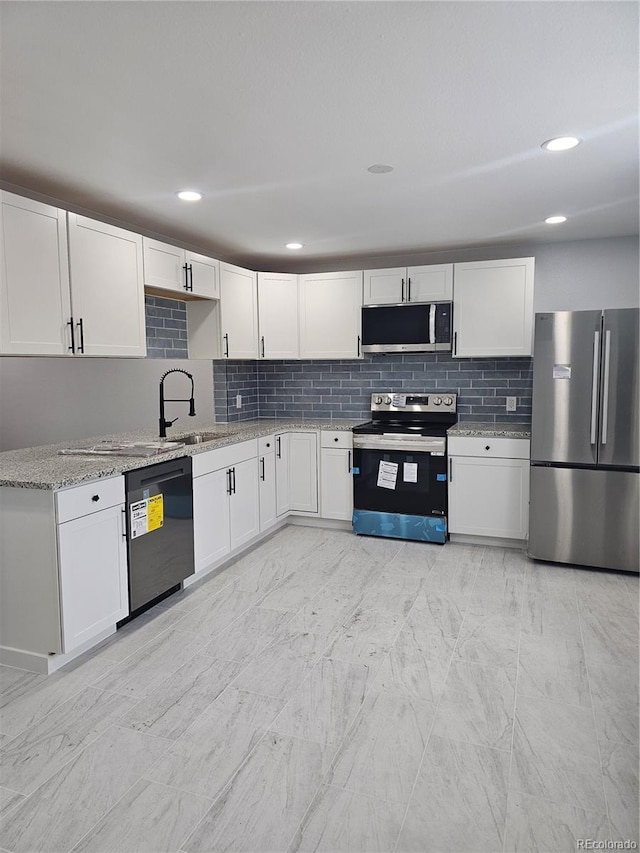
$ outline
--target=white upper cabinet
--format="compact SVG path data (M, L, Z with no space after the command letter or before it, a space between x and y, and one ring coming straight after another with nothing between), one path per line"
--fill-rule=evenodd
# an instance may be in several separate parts
M400 268L369 270L364 271L364 296L363 301L365 305L394 304L409 302L451 301L453 297L453 264L430 265Z
M454 264L454 347L453 356L458 357L487 357L532 356L533 339L534 257L491 261Z
M211 299L219 299L219 264L217 260L152 239L143 237L144 283L146 287L178 293L185 297L194 296Z
M221 300L220 298L221 322L222 356L234 359L258 359L258 321L257 298L257 273L229 264L221 263L220 270Z
M304 359L350 359L360 357L362 286L362 271L299 275L300 357Z
M258 277L258 310L260 341L260 357L266 359L295 359L299 357L298 314L298 276L294 274L264 273L259 272Z
M0 195L0 244L2 261L0 265L0 352L7 354L48 354L59 355L71 352L71 308L70 301L66 211L8 193L3 191Z
M104 356L146 356L143 272L142 239L140 235L74 214L68 213L71 291L75 331L75 348L82 354Z
M216 260L201 254L185 250L184 254L186 267L185 274L188 278L189 294L206 299L220 299L220 263Z

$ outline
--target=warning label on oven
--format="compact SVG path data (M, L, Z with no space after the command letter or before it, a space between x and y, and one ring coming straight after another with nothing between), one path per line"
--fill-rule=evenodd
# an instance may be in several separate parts
M418 479L418 463L406 463L406 461L403 465L403 481L406 482L417 483Z
M378 487L395 490L396 486L399 465L396 463L384 461L380 461L379 466L377 482Z
M130 523L131 539L139 537L162 527L164 519L163 500L163 495L159 494L143 500L135 502L130 505Z

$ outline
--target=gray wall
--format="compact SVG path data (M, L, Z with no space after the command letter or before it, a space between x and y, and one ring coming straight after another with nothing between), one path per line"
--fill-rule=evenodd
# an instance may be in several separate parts
M141 429L158 430L159 382L163 372L173 367L185 369L194 376L196 409L196 418L188 418L188 403L167 404L167 418L179 416L179 420L167 433L190 430L213 421L213 388L211 361L106 358L2 357L0 361L0 451ZM165 383L166 397L189 397L190 383L187 377L176 375L168 377Z

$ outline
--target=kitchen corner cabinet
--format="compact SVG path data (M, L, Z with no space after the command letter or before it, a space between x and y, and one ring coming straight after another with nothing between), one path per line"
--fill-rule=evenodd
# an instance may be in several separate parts
M534 257L491 261L454 264L454 307L453 314L454 336L453 357L486 357L531 356L533 351Z
M529 487L529 439L471 437L450 437L448 446L449 468L448 500L449 504L449 533L519 540L525 540L528 534Z
M178 295L182 298L197 297L205 299L218 299L220 295L219 282L219 261L197 253L192 252L155 240L143 237L144 286L152 290L167 291L167 296Z
M363 305L395 304L406 302L452 301L453 295L453 264L444 264L386 269L364 270Z
M300 359L353 359L361 356L362 271L302 275L298 277L299 291Z
M236 359L257 359L259 355L258 344L257 273L222 262L220 266L220 319L221 325L222 357Z
M83 217L73 213L68 213L69 254L75 349L80 354L99 356L146 356L143 273L142 237L134 233Z
M0 199L0 312L0 354L62 355L71 352L71 308L69 278L66 211L6 192L0 192Z
M230 553L246 544L260 533L257 449L256 439L193 456L194 546L196 574L204 571Z
M289 512L290 508L289 462L289 433L281 433L275 435L275 469L276 491L276 516L279 518Z
M128 615L127 559L124 508L124 478L119 476L56 492L14 488L0 488L1 557L0 643L4 648L22 651L46 658L50 654L68 653L95 639Z
M321 433L321 481L320 485L321 503L320 514L321 518L344 520L351 521L353 509L352 441L352 433L343 431L323 431Z
M275 456L275 436L272 435L258 439L259 490L260 532L265 531L276 523L277 519L276 510L276 479Z
M298 314L298 276L294 274L264 273L259 272L257 276L259 333L260 339L259 356L263 359L297 359L299 355Z

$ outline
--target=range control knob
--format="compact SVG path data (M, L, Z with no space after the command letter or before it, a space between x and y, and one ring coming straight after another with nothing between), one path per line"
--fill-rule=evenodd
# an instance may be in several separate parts
M447 396L448 397L444 397L443 400L444 404L448 406L452 405L453 401L453 400L451 397Z
M442 401L441 397L437 396L434 396L431 401L435 407L441 405Z
M374 404L379 405L382 403L382 397L378 396L377 396L375 397L374 398Z
M388 397L385 397L384 401L386 405L391 405L392 401L392 399L390 396L386 396Z

